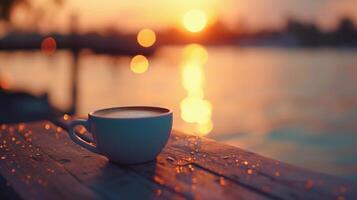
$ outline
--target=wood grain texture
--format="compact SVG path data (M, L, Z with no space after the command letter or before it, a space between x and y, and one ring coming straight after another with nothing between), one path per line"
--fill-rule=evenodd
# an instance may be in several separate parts
M0 139L1 143L0 150L1 153L0 172L3 177L6 181L6 184L12 187L22 199L82 199L101 199L93 191L83 185L49 157L40 149L31 144L28 140L23 139L18 132L20 126L10 126L1 131Z
M100 182L99 186L115 180L117 181L110 185L116 190L110 191L104 191L104 193L113 194L120 193L128 193L127 198L134 194L145 194L146 188L150 188L150 191L147 191L147 195L155 193L159 193L161 198L183 197L189 199L217 199L221 198L230 199L262 199L262 196L233 183L227 180L226 187L222 187L219 181L219 177L201 169L193 170L188 166L182 166L178 174L176 166L168 159L169 155L164 154L160 154L156 160L145 164L130 166L122 166L111 163L104 157L91 153L75 144L70 140L66 132L60 132L60 136L54 132L55 128L51 129L45 134L41 134L41 131L33 131L39 134L33 134L33 144L39 146L55 158L63 158L64 154L67 160L71 160L72 166L68 166L67 169L77 176L82 171L76 171L79 161L87 163L81 163L81 166L90 165L93 171L86 172L86 177L78 177L84 179L85 182L94 183ZM122 189L126 182L131 183L141 183L128 192ZM66 145L66 150L71 152L59 152L54 149ZM80 156L76 156L76 151L84 155L91 156L86 159L81 160ZM27 128L35 130L42 125L34 124ZM100 172L102 176L97 176L95 172ZM127 181L122 182L125 177L129 177ZM140 199L146 198L148 196L141 196ZM105 165L105 168L101 168L101 165ZM135 177L131 181L130 177ZM94 184L96 188L99 185ZM227 192L230 188L231 192ZM108 176L103 176L104 173Z
M221 144L209 139L186 135L179 132L174 132L171 138L168 147L164 151L170 154L176 155L175 159L183 159L201 168L226 178L227 179L268 196L272 198L282 199L357 199L356 184L334 176L314 172L277 161L249 152L240 149L232 146Z
M320 173L314 172L271 159L231 146L219 143L210 139L187 135L177 131L173 131L168 144L159 157L162 155L168 156L174 160L174 165L191 165L192 167L207 171L226 181L239 185L248 189L267 198L278 199L357 199L357 188L356 184L337 177ZM66 122L62 121L59 123L66 126Z
M104 157L88 151L73 143L65 130L69 120L62 120L55 122L63 127L61 128L49 122L38 122L8 126L1 128L0 145L4 139L7 144L0 149L1 155L7 157L0 161L0 172L8 185L23 199L38 199L40 193L44 197L55 197L63 199L75 199L79 198L96 199L237 199L357 199L356 185L342 179L332 176L313 172L270 159L230 146L218 143L209 139L196 137L173 131L168 144L155 161L139 165L124 166L111 163ZM77 196L69 196L63 191L73 191ZM25 176L31 171L31 182L29 183ZM89 138L90 134L82 131ZM36 155L41 155L38 159ZM16 172L12 172L15 167Z
M102 199L157 199L171 197L174 199L182 199L182 196L143 177L134 172L111 163L103 156L92 153L73 143L69 138L66 132L62 129L53 125L49 122L41 122L25 125L22 132L16 132L17 135L24 138L31 143L32 147L41 151L43 155L48 157L70 176L76 180L83 186L89 188L92 192L97 194ZM42 191L41 189L48 190L45 188L36 188L37 193L47 192L51 193L51 191ZM17 191L22 191L21 187L13 187ZM79 199L73 196L68 199ZM69 186L69 183L60 183Z

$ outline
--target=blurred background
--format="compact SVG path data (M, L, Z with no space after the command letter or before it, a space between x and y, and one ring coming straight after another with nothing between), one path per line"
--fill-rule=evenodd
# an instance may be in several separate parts
M182 0L133 1L110 0L0 0L0 123L11 123L77 115L85 117L88 112L99 108L132 105L153 105L171 108L174 112L174 128L188 133L207 137L270 157L310 169L340 176L357 181L357 0Z

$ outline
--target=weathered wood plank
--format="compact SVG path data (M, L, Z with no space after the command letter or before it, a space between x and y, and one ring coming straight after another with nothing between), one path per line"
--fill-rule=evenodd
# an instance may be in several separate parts
M0 134L1 145L0 143L0 173L5 180L6 178L6 184L11 186L22 199L93 199L99 199L100 197L94 192L83 185L66 171L40 150L32 145L17 134L16 130L22 129L22 124L16 127L12 126L7 128L3 125Z
M64 169L71 174L74 178L100 195L105 199L165 199L169 198L176 199L182 199L183 196L165 187L150 181L134 172L109 162L105 157L90 152L75 144L69 139L68 134L59 127L55 126L49 122L41 122L37 123L34 123L24 126L24 131L19 134L28 140L29 140L34 147L39 149L56 162ZM32 133L30 135L26 134L30 132Z
M275 198L286 199L357 199L356 184L350 182L337 177L314 172L277 161L234 147L218 143L209 139L186 135L179 132L174 132L170 140L168 147L164 151L177 156L176 159L183 159L202 168L222 176L232 181L236 182L254 190L262 192Z
M186 135L174 130L168 144L161 154L168 154L175 160L175 164L184 163L210 172L263 195L267 197L279 199L357 199L357 189L356 184L337 177L314 172L264 157L232 146L221 144L209 139ZM62 120L60 123L65 126L67 122Z
M182 163L178 164L172 157L173 155L162 152L157 158L155 163L149 163L141 165L137 165L129 166L129 168L134 170L138 173L157 182L162 185L172 188L177 192L181 192L185 194L189 194L190 198L197 199L266 199L266 197L240 186L233 182L211 173L207 171L187 163Z
M16 153L20 155L33 155L37 150L42 156L40 161L51 163L57 165L55 172L62 171L84 188L91 189L92 193L106 199L128 198L145 199L161 198L180 199L184 198L193 199L334 199L356 199L356 185L336 177L313 172L276 161L230 146L221 144L211 140L187 135L174 131L168 144L155 162L132 166L121 166L111 163L104 157L90 152L74 144L69 138L66 132L60 128L48 122L38 122L14 127L5 131L7 140L12 140L12 136L21 136L18 140L32 146L32 152L28 149ZM5 173L4 179L12 181L21 180L20 177L12 176L11 167L2 168L4 163L0 163L0 174ZM34 190L50 193L47 187L35 187ZM17 193L21 185L12 185ZM53 187L57 187L64 183L62 179ZM20 164L27 163L23 160L19 160L14 164ZM61 124L65 127L69 120L63 120ZM32 162L29 158L27 162ZM58 175L54 173L54 178ZM25 199L30 199L28 195Z
M44 134L40 131L34 131L32 142L48 153L53 158L71 160L65 167L81 180L92 182L103 182L102 184L109 182L116 178L120 179L111 184L113 187L122 188L122 183L118 181L124 176L130 177L135 176L145 177L145 181L152 183L160 187L156 188L156 192L160 193L162 198L166 190L173 191L181 196L190 199L245 199L261 199L265 197L255 193L228 180L224 180L220 177L199 168L195 168L189 165L177 165L169 159L170 155L163 153L159 155L155 162L150 162L145 164L132 166L119 166L109 162L105 157L94 154L85 150L71 142L66 133L62 132L54 133L55 127L51 128ZM32 130L43 129L39 124L31 124L27 127ZM80 170L76 172L79 161L87 173L82 175ZM98 172L108 174L108 176L100 176L96 175ZM66 146L65 150L59 151L55 150L64 146ZM142 194L143 188L137 188L137 191ZM168 194L165 198L173 198L172 194ZM84 155L91 156L87 158L82 158ZM87 165L91 165L89 172L88 169ZM105 168L101 168L101 165L105 165ZM143 182L139 184L145 185ZM117 172L118 176L115 175Z

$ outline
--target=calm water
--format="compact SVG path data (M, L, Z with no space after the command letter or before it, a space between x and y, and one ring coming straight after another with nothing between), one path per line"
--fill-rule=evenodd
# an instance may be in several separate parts
M79 65L79 95L78 114L83 115L90 111L98 108L128 105L157 105L171 108L175 114L174 127L179 130L209 137L270 157L315 170L338 175L357 180L357 54L357 50L341 50L321 49L317 50L295 49L217 47L204 48L192 45L187 47L166 47L159 50L154 56L149 58L150 66L144 74L134 74L129 67L130 58L87 54L81 55ZM71 53L58 50L54 55L47 57L38 52L0 53L0 79L12 89L22 89L37 95L48 91L50 100L54 105L64 110L70 106L70 79Z

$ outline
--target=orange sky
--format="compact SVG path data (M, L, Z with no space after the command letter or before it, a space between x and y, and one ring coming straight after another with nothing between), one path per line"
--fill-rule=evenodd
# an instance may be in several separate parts
M60 31L64 31L68 29L71 13L77 13L79 21L79 28L84 31L112 26L125 31L135 31L145 27L156 29L166 28L170 26L181 26L181 18L184 13L192 9L202 9L207 15L210 22L219 19L231 26L242 24L247 28L275 27L279 26L283 23L287 16L295 16L302 19L313 20L317 22L324 28L330 28L334 26L337 18L344 15L351 16L357 21L357 1L353 0L154 0L134 0L130 1L118 0L64 0L64 4L59 8L48 6L48 0L31 0L32 4L38 7L46 5L47 12L45 17L41 18L40 28L45 31L51 30ZM33 14L24 15L22 11L17 11L13 18L16 24L20 25L27 24L30 26L30 22L25 23Z

